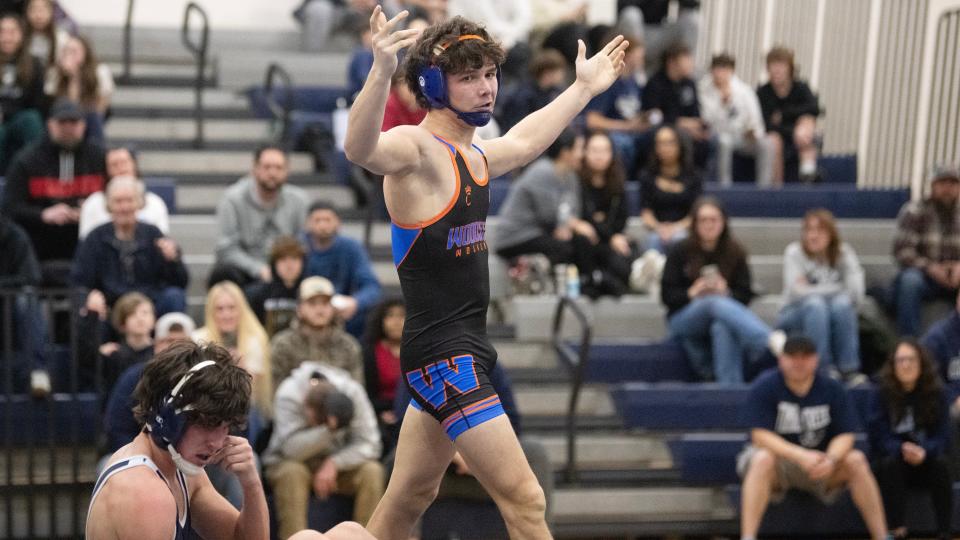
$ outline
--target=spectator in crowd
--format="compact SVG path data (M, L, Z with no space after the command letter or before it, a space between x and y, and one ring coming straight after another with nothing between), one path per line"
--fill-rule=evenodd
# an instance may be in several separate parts
M508 53L502 67L508 81L524 78L532 51L528 43L533 23L530 1L518 2L514 0L490 0L483 2L477 2L473 0L448 0L448 13L450 17L459 16L478 24L486 29L496 42Z
M284 235L295 235L304 223L308 201L305 191L297 186L286 185L288 177L288 156L284 149L275 145L264 145L255 150L252 174L240 179L227 190L217 207L217 220L220 234L216 249L216 264L207 283L212 285L225 280L232 281L242 287L255 280L269 282L272 278L268 258L270 248L277 237Z
M340 234L340 220L335 208L329 202L317 201L310 206L302 239L307 248L305 276L323 276L332 282L336 292L332 302L339 318L344 321L348 332L355 337L361 336L368 311L380 300L381 288L364 248L358 241Z
M672 247L667 256L662 277L661 296L666 308L670 335L680 341L695 372L706 380L714 379L723 384L744 383L744 361L753 363L762 359L768 350L777 355L786 336L780 331L773 331L747 307L753 295L746 250L734 237L728 225L728 217L717 200L704 196L694 205L690 236Z
M796 77L793 51L783 47L775 47L767 54L766 61L769 82L759 87L757 92L773 157L772 179L774 185L780 185L792 176L793 169L788 173L787 166L798 161L799 165L797 172L799 180L806 183L818 181L820 177L817 168L817 146L816 119L820 112L818 99L807 84Z
M266 333L247 303L243 293L236 284L226 281L215 284L209 289L205 304L204 317L205 325L194 332L192 338L197 342L215 343L228 349L242 368L253 376L252 406L259 415L270 418L272 409L272 371L269 344Z
M947 396L929 353L910 337L899 342L894 353L882 367L879 377L879 387L871 403L869 425L870 447L873 451L874 465L882 495L888 523L894 538L907 538L907 533L904 518L908 486L930 491L935 514L938 536L941 540L952 538L953 488L947 453L950 437L950 417Z
M643 90L642 99L642 110L648 112L668 124L675 124L678 129L689 137L693 144L693 162L702 169L707 162L709 146L710 130L701 117L696 84L692 78L694 67L691 49L682 43L677 43L665 49L661 68L652 76Z
M18 388L22 386L23 379L29 373L31 392L39 398L50 394L51 384L47 366L45 350L48 332L46 323L35 297L27 288L38 285L41 280L40 268L26 231L0 213L0 290L19 290L11 296L0 296L0 314L7 312L6 302L14 302L11 307L13 327L9 334L3 330L0 321L0 351L6 350L4 340L9 335L13 340L10 350L15 351L12 358L3 361L14 366L14 379Z
M496 109L496 116L498 124L503 132L509 131L515 124L531 113L541 108L555 99L563 89L567 78L567 69L565 60L558 52L552 49L544 49L534 55L529 68L530 80L520 82L511 88L502 98L497 100Z
M109 396L120 376L130 367L139 363L144 363L154 356L155 352L152 336L156 321L154 305L149 298L138 292L131 292L123 295L117 300L110 314L111 323L120 337L119 342L107 342L99 347L100 361L84 370L82 378L87 379L89 388L96 385L96 377L100 378L100 387L103 396ZM98 365L102 366L100 373L95 373Z
M407 0L403 3L406 7L411 12L411 16L408 20L408 24L415 17L423 17L428 26L440 23L448 19L447 0Z
M592 132L586 139L583 162L580 171L582 187L581 197L582 203L581 218L590 224L596 232L598 239L595 251L596 263L605 276L604 282L612 284L615 289L607 292L611 294L625 293L630 279L631 267L636 251L625 231L628 214L628 206L625 185L625 172L614 152L612 140L607 132Z
M0 69L2 73L0 80L0 112L2 116L0 127L0 174L6 173L14 158L21 149L43 138L43 121L40 112L44 107L43 80L43 67L40 60L31 55L24 41L24 21L19 15L8 13L0 16Z
M19 155L8 171L2 211L23 227L29 235L41 266L44 284L63 285L67 283L68 269L78 244L79 206L86 197L103 189L105 171L103 147L82 137L85 130L84 113L77 104L66 99L59 99L54 104L47 124L49 135ZM0 35L3 31L6 19L0 18Z
M798 336L788 339L778 359L778 368L767 371L752 383L743 413L745 423L750 429L751 444L737 457L737 469L743 480L741 496L741 539L755 540L769 501L780 501L790 488L810 493L829 506L847 487L873 540L888 539L883 505L878 487L864 453L853 447L857 421L847 393L841 384L818 373L816 345L806 337Z
M385 472L379 460L381 445L375 414L362 386L341 369L306 360L277 389L274 428L270 443L263 455L266 476L273 488L279 539L288 538L295 530L306 528L308 503L311 491L322 500L333 494L345 494L354 496L353 518L365 526L384 492Z
M142 181L132 177L119 177L112 180L106 190L107 205L111 215L111 222L100 226L93 230L78 248L71 273L71 285L84 289L86 309L99 314L104 320L108 308L113 305L121 295L133 291L141 292L152 300L158 313L181 312L186 309L186 288L188 281L188 271L182 259L180 250L175 240L165 236L153 225L137 221L136 216L137 210L142 207L145 190Z
M641 208L641 218L648 231L646 248L666 254L671 246L688 236L694 203L702 193L703 185L702 176L694 169L689 141L677 128L665 124L654 132L654 147L647 167L640 176Z
M766 136L764 119L757 96L752 88L735 75L735 59L728 54L722 53L711 58L710 75L705 75L698 84L698 91L702 116L710 131L717 139L716 173L721 184L729 187L733 182L733 157L735 152L755 157L756 184L768 188L772 181L772 152L770 140Z
M626 170L627 177L633 179L639 162L638 149L650 145L644 141L652 124L659 122L658 115L642 112L641 99L646 79L644 68L644 41L636 36L625 37L629 43L624 59L625 66L622 74L609 88L592 99L585 109L586 127L590 130L607 132L614 144L615 150Z
M700 0L679 0L677 18L671 21L668 16L670 0L617 0L618 26L644 39L648 44L647 60L650 66L656 69L655 62L661 61L662 53L674 43L683 43L692 50L696 50L699 36L700 20L699 12Z
M907 202L899 212L893 251L900 268L893 287L894 303L896 314L897 331L903 336L915 336L919 334L922 317L921 308L924 301L934 299L954 299L960 287L960 221L960 207L957 202L960 195L960 171L954 166L937 166L931 175L929 196L923 200Z
M393 449L398 438L399 424L394 405L399 386L403 386L399 356L406 311L403 299L397 297L384 300L375 307L369 315L362 341L362 350L365 384L368 396L378 417L385 453Z
M110 221L110 216L106 203L106 199L103 191L98 191L89 195L83 202L80 208L79 229L80 240L84 239L93 229ZM108 149L105 156L106 175L107 183L114 178L121 176L141 178L134 151L130 147L116 146ZM137 220L156 226L165 235L169 234L169 211L163 199L157 194L147 191L144 198L144 205L136 212Z
M495 245L499 256L509 260L525 254L541 254L547 257L551 264L575 263L581 276L591 274L594 264L592 259L593 247L598 241L597 233L587 221L580 219L581 211L580 188L577 172L582 162L584 139L568 128L548 148L542 158L530 165L512 185L499 213L500 221L496 229Z
M355 32L358 34L359 41L351 54L347 70L347 79L348 77L347 89L349 100L352 102L361 89L372 66L373 62L373 55L371 43L371 34L369 26L365 20L359 18L353 22Z
M820 367L834 378L842 378L849 383L867 382L861 372L857 306L864 300L865 282L863 269L853 248L841 240L834 217L830 211L823 208L808 210L803 219L802 240L790 243L784 251L783 280L784 306L779 314L777 326L789 334L798 332L808 337L816 344Z
M104 141L104 123L106 114L111 102L114 86L114 81L108 64L98 62L90 41L84 36L72 36L67 39L55 64L48 68L45 85L45 93L53 98L65 97L79 104L86 111L87 139Z
M948 315L932 324L921 340L922 344L930 354L936 365L951 401L951 414L955 417L960 417L960 294L958 294L955 307Z
M391 79L391 86L385 109L381 131L387 131L399 125L417 125L422 121L427 111L417 104L416 96L403 80L403 70L397 70ZM365 80L360 82L361 87Z
M104 429L106 436L107 451L110 455L126 444L139 433L142 428L133 415L133 409L136 404L134 398L134 390L142 375L144 366L151 357L147 358L130 366L120 375L109 394L104 417ZM190 341L190 336L195 329L195 324L189 316L183 313L169 313L156 320L152 350L154 354L159 354L178 341Z
M293 17L303 26L302 37L302 44L304 51L311 52L323 51L327 46L332 35L339 30L344 28L348 29L358 27L359 23L368 20L377 0L303 0L293 13ZM393 16L399 11L395 1L387 0L385 10Z
M272 375L275 386L279 386L285 378L305 360L331 366L344 370L359 383L364 383L363 366L360 347L356 339L348 334L337 324L336 311L331 302L334 295L334 285L325 278L317 276L305 278L299 287L299 301L297 307L297 318L292 322L290 327L276 335L271 342Z
M530 0L533 25L531 31L530 43L539 44L542 49L553 49L560 53L565 62L572 68L575 64L578 48L578 39L588 43L589 26L587 24L587 17L589 10L589 3L585 0Z
M65 45L70 37L70 33L56 22L54 15L54 0L28 0L25 8L26 28L25 41L30 54L42 61L43 65L47 67L54 66L59 58Z
M245 291L249 304L270 337L277 333L287 328L295 316L298 289L303 277L305 250L302 244L293 236L280 236L273 244L270 255L270 267L275 279L267 283L255 282L249 285Z

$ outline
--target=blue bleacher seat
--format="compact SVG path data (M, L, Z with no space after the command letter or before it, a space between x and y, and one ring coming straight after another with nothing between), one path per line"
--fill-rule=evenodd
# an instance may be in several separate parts
M70 444L76 435L78 444L87 445L94 444L101 429L99 421L101 403L95 393L80 393L75 396L63 393L54 393L46 400L37 400L28 395L20 395L0 396L0 444L7 446L25 446L49 444L51 440L55 444ZM22 429L26 425L36 426L38 429Z
M666 341L626 343L620 342L595 342L591 345L587 376L589 381L612 383L627 381L659 382L666 381L694 381L695 377L689 366L682 348L675 341Z
M146 186L147 190L159 196L165 203L168 211L171 215L176 213L176 181L174 178L160 177L150 177L143 179Z
M338 99L347 97L347 91L346 87L326 86L296 86L291 89L292 110L297 111L329 114L336 108ZM263 86L251 86L244 91L249 103L251 112L255 117L265 119L272 119L273 115L267 103L267 95ZM283 89L274 89L273 94L278 103L284 103L287 98L287 92Z
M822 183L827 184L856 184L857 178L857 163L856 154L833 154L831 155L823 155L818 158L818 166L822 175ZM753 157L734 153L733 166L733 177L737 183L755 183L755 166Z

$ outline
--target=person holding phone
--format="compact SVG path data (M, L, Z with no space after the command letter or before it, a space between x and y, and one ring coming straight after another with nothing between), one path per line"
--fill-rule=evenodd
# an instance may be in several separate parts
M744 383L743 367L745 361L756 362L771 352L775 355L780 354L786 336L781 330L773 331L746 306L754 295L751 286L751 280L746 251L730 232L727 215L718 201L710 197L701 197L693 206L690 236L673 246L667 256L661 284L661 298L668 310L668 326L671 337L680 341L695 372L704 380L713 380L725 384Z

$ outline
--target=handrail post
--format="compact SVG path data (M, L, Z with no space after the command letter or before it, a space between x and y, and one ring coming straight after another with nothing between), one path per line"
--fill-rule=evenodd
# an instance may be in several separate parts
M264 83L264 100L275 120L279 120L281 124L279 142L284 143L289 133L290 118L294 99L292 77L279 63L272 63L268 66ZM274 97L274 87L282 83L285 94L282 103Z
M576 442L577 420L577 407L586 372L586 367L589 361L589 350L592 338L592 327L586 315L576 301L568 297L560 296L553 319L552 343L560 358L570 367L573 372L566 422L567 463L564 471L566 482L574 482L577 478ZM580 324L581 332L580 350L577 358L573 358L565 346L561 335L563 316L568 306Z
M205 11L195 2L189 2L185 8L182 27L182 41L184 45L194 56L197 63L197 73L195 81L195 101L194 112L196 127L196 135L193 145L197 149L202 148L204 143L203 100L203 90L205 83L205 76L208 46L209 42L209 19ZM190 15L194 11L200 16L202 23L200 43L195 45L190 39L189 30Z
M121 79L129 82L131 75L132 39L132 18L135 0L128 0L128 5L123 32L123 41L122 62L123 62Z

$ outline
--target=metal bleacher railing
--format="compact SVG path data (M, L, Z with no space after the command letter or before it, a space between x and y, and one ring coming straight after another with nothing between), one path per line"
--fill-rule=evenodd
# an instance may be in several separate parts
M196 134L193 144L195 148L199 149L203 147L204 141L203 92L206 83L205 76L208 58L209 36L209 18L205 10L194 2L189 2L185 8L181 32L183 45L193 54L197 67L194 89L195 93L194 116L196 127ZM190 23L192 13L197 14L201 22L199 42L191 40Z
M552 324L551 342L561 362L571 374L571 385L565 429L567 456L564 475L567 482L575 482L577 478L576 442L578 425L577 418L577 409L581 390L586 378L593 328L585 312L575 299L561 295L558 301ZM568 309L574 316L580 328L580 341L578 350L574 350L563 338L564 316Z
M82 390L78 359L79 341L77 318L69 289L0 289L0 361L0 501L0 536L7 538L76 538L82 536L87 500L92 487L97 442L100 432L100 393ZM35 352L33 343L42 343L46 367L53 381L52 393L42 396L32 395L29 380ZM24 315L24 305L41 311L46 329L16 321Z

